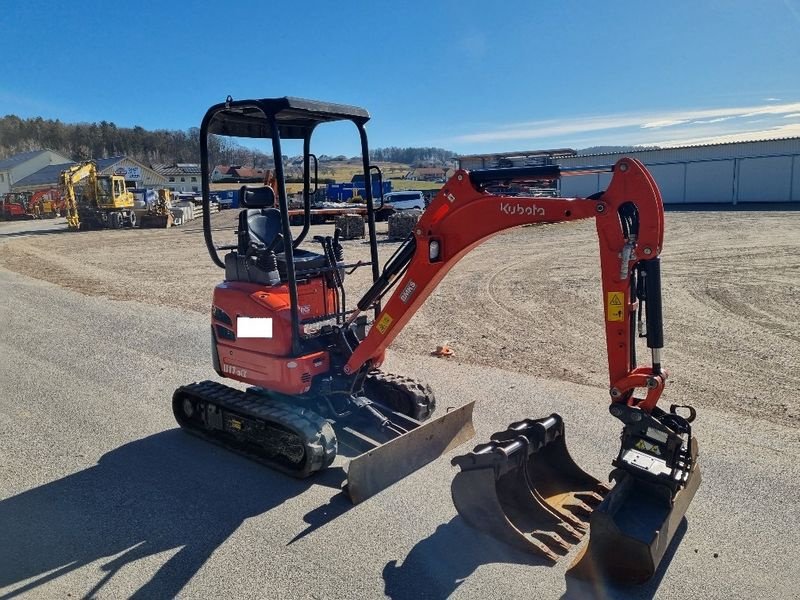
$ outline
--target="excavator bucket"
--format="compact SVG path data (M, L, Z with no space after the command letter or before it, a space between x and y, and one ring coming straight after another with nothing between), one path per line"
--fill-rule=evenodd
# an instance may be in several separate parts
M581 469L570 456L566 448L563 420L558 414L546 418L525 420L511 425L507 430L494 434L489 443L476 446L471 453L454 458L452 464L461 468L452 483L452 497L458 512L470 525L523 550L538 553L553 562L570 551L572 546L580 541L587 530L592 510L601 503L609 488Z
M523 550L538 553L554 563L590 530L589 541L568 570L571 576L597 580L607 579L626 584L642 584L655 574L700 483L697 442L692 436L688 420L659 410L650 415L622 406L614 406L611 413L623 420L622 447L612 475L615 485L611 488L581 470L571 458L566 447L563 421L556 413L544 419L526 420L513 424L505 431L493 435L489 443L478 445L468 454L454 458L452 464L461 468L452 482L452 497L459 514L472 526Z
M346 428L336 431L342 445L363 449L365 444L368 449L350 460L347 472L346 491L352 502L358 504L431 462L443 454L474 437L475 433L472 418L474 401L423 424L399 414L384 409L394 423L399 423L406 428L406 432L384 443L375 442L360 432Z
M701 474L696 459L698 453L696 440L692 437L690 445L693 467L689 472L684 486L673 498L669 489L663 485L640 479L620 469L611 474L617 484L592 514L589 544L571 566L569 572L573 576L586 579L599 579L606 577L618 582L633 584L644 583L654 575L668 548L701 482Z

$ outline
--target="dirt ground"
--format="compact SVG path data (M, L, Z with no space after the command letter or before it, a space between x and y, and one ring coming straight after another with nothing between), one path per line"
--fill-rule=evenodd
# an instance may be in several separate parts
M664 403L688 403L700 408L710 406L800 427L800 372L800 220L795 212L669 212L666 216L666 237L663 264L666 346L663 360L670 374ZM469 364L482 364L599 387L597 397L587 400L607 402L607 378L597 244L593 222L521 228L491 238L456 265L392 347L409 353L426 354L445 341L456 351L452 360ZM87 294L184 308L204 313L209 310L212 288L223 276L206 254L200 221L169 230L106 231L34 235L5 242L0 249L0 266ZM213 226L218 243L230 243L235 225L235 211L214 214ZM356 299L371 281L366 267L348 278L348 299ZM369 259L368 246L358 240L345 242L347 260ZM382 262L397 248L381 234L379 244ZM309 235L332 233L332 226L316 226ZM650 360L642 343L640 362ZM315 242L303 246L314 250Z

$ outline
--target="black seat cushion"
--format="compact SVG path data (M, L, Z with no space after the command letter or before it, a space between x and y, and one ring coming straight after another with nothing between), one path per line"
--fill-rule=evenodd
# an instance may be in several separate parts
M267 273L261 273L254 260L248 261L244 260L252 242L269 249L282 230L281 212L275 208L265 208L263 209L246 209L241 211L239 217L239 241L237 251L238 259L226 257L226 279L259 283L266 283ZM327 266L325 255L295 248L293 255L295 270L299 277L308 277ZM281 280L287 281L286 261L284 253L284 244L281 240L272 249L276 256L277 267Z
M295 271L298 277L308 276L312 272L317 271L327 266L327 263L324 255L300 249L295 249L293 254ZM287 276L286 261L285 254L276 254L276 259L278 270L282 279L286 280Z

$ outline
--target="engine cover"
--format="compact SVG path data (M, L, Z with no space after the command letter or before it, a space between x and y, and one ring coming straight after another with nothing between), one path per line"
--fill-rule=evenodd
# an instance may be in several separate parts
M287 394L299 394L309 391L313 377L329 370L328 352L320 351L297 357L291 356L291 316L289 290L286 284L268 287L246 282L224 282L215 287L212 310L212 327L219 367L219 375ZM297 284L300 320L324 317L332 312L335 300L334 292L320 278Z

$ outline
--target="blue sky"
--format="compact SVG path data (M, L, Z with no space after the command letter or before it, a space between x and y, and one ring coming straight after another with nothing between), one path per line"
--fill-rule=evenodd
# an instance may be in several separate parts
M75 0L71 2L0 0L3 19L0 23L0 113L58 118L65 122L112 121L121 126L180 129L198 126L206 109L231 94L236 99L290 95L358 105L368 109L373 118L368 127L372 146L440 146L462 153L472 153L615 144L678 144L800 135L800 0L721 0L653 2L536 2L409 1L405 2L270 2L142 1L127 3ZM323 137L318 152L356 154L358 138L348 129L336 128Z

